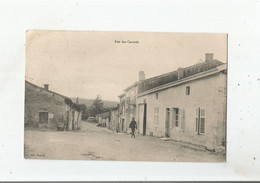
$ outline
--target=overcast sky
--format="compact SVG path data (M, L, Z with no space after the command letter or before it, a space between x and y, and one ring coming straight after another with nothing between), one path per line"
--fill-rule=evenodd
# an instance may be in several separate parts
M26 45L26 80L42 87L44 83L48 83L51 90L69 97L77 97L91 99L96 98L97 94L100 94L103 100L117 101L119 96L126 87L138 81L138 74L140 70L144 71L147 78L173 71L180 67L189 66L201 62L205 60L205 53L214 53L214 58L226 63L227 59L227 38L226 34L201 34L179 33L152 33L108 32L67 31L28 31ZM122 40L138 41L140 43L123 43ZM115 43L115 40L120 41L121 43Z

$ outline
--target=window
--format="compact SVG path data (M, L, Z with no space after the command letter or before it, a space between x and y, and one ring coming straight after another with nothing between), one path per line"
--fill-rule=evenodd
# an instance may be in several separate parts
M179 109L178 108L174 108L174 117L175 115L174 122L174 126L177 127L179 126Z
M171 127L180 128L178 129L184 130L184 110L179 108L172 108L172 113L171 120L172 118L171 123Z
M156 93L156 99L158 99L158 93Z
M187 86L186 89L186 95L190 95L190 86Z
M42 124L47 124L48 122L48 112L39 112L39 123Z
M196 132L199 134L204 134L205 132L205 120L206 122L205 113L205 109L198 108L197 110L196 108Z
M159 107L155 107L154 110L154 125L158 125L159 121L158 122L159 116Z

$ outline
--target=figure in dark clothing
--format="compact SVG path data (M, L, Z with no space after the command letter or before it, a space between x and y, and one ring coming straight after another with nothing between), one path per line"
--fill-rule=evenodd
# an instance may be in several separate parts
M134 118L132 118L132 120L129 126L129 129L130 127L132 131L131 136L132 137L136 138L135 137L135 129L137 129L137 124Z

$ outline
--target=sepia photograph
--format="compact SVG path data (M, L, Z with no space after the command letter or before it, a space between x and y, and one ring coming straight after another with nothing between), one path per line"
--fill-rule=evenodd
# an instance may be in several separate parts
M27 30L26 35L25 92L24 111L24 159L86 160L131 161L195 162L226 162L227 110L227 53L228 35L223 33L185 33L163 32L118 32Z

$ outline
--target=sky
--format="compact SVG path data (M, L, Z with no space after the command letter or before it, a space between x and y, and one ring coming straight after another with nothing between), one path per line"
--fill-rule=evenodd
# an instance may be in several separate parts
M227 61L227 34L199 33L169 33L135 32L102 32L80 31L27 31L26 40L26 64L25 79L39 86L49 83L49 89L56 92L69 97L77 97L89 99L93 99L100 95L103 100L118 101L118 97L126 87L138 81L138 77L139 71L144 71L146 79L152 77L169 72L173 71L180 67L184 67L205 61L205 53L214 53L214 58L226 63ZM127 41L133 41L139 43L128 43Z

